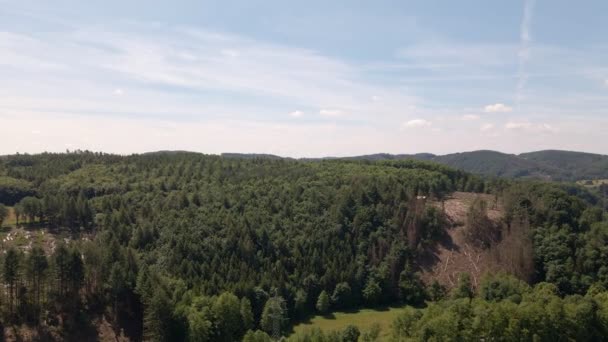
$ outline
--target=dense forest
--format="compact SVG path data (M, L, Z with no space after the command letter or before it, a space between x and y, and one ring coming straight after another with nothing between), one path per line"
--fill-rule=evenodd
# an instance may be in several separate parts
M292 324L312 315L356 308L399 304L412 306L393 325L393 340L420 340L598 340L608 335L608 219L604 213L606 186L591 190L573 184L487 179L432 162L409 160L320 160L300 161L274 158L214 156L183 152L168 152L123 156L78 151L64 154L17 155L0 157L0 222L12 216L15 220L2 231L1 279L5 287L0 299L3 327L22 324L36 328L49 339L77 339L96 315L104 314L117 331L122 329L129 339L163 341L268 341L286 337ZM476 287L465 273L455 288L437 282L425 283L419 275L419 262L425 251L443 239L450 225L440 204L455 191L490 194L505 208L500 224L487 224L486 203L472 205L467 220L470 242L487 249L508 238L522 249L509 274L488 276ZM378 339L354 326L339 332L315 331L306 336L289 337L298 341L350 341ZM29 233L44 228L59 238L51 245L15 242L10 227L24 227Z

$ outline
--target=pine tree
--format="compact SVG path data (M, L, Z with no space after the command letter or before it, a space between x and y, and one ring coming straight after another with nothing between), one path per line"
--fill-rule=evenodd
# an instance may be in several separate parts
M242 323L244 331L248 330L253 329L254 325L254 320L251 302L248 298L244 297L241 299L241 303L240 310Z
M3 277L5 282L8 286L9 292L9 311L11 318L14 312L15 292L19 279L19 269L20 255L14 248L10 248L5 255L3 271Z
M61 244L56 249L53 256L54 266L54 271L56 279L57 285L57 289L58 293L61 298L65 298L67 293L68 281L70 269L70 257L69 252L65 246Z
M39 247L33 247L27 259L28 270L30 281L32 285L33 291L34 302L37 308L39 308L41 303L41 298L43 290L42 288L45 280L47 271L49 266L47 258L43 250Z

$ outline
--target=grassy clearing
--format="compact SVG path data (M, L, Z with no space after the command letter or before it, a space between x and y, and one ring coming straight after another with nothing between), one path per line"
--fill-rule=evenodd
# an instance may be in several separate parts
M368 331L376 323L380 325L381 331L380 336L382 341L388 339L391 333L391 325L394 320L403 310L403 308L387 308L378 310L370 309L365 309L354 312L340 312L334 313L328 316L316 316L308 320L295 325L293 328L293 336L304 333L314 328L318 328L327 332L332 331L341 330L350 325L355 325L363 332Z

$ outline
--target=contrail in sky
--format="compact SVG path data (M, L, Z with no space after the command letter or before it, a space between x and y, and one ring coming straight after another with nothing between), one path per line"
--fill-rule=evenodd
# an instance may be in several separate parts
M524 0L524 10L523 17L520 28L520 46L518 52L518 71L517 78L518 78L515 97L515 107L518 109L523 99L523 92L528 79L528 75L526 71L526 64L529 58L532 39L531 37L530 30L533 12L536 0Z

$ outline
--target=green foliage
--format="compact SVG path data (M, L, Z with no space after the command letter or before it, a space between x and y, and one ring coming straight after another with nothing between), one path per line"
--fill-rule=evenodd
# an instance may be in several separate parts
M331 300L334 306L338 309L346 309L352 307L353 303L352 295L352 291L350 286L346 281L341 283L337 284L332 295Z
M524 294L528 293L530 290L529 286L524 282L512 276L501 274L492 276L488 274L482 278L479 288L479 297L487 301L500 301L508 299L516 303L519 303Z
M232 293L225 292L220 295L213 305L213 311L217 319L220 339L223 341L233 341L245 331L243 331L244 325L241 317L240 304L239 299Z
M258 330L255 331L249 330L245 335L243 338L243 342L271 342L272 340L270 336L265 332Z
M3 224L5 219L8 217L8 210L6 206L1 203L0 204L0 226L1 228Z
M426 297L425 287L422 281L417 273L415 273L410 265L407 265L404 271L402 271L400 275L399 286L401 293L401 297L403 302L411 305L417 305L422 304Z
M461 299L466 298L471 299L474 295L474 291L473 286L471 281L471 277L469 273L461 273L458 279L457 285L452 291L452 298L457 299Z
M374 342L379 340L380 336L381 328L379 324L378 323L374 323L371 327L371 328L366 331L364 331L360 338L361 342Z
M341 338L342 342L356 342L358 341L361 334L359 330L356 326L350 325L343 330L341 334Z
M330 306L330 300L329 296L326 291L322 291L319 296L315 306L318 312L322 314L325 314L329 312Z
M169 299L163 291L156 291L149 302L143 321L145 330L144 337L146 340L161 341L168 341L171 339L170 328L170 323L172 319L171 305Z
M373 307L374 306L378 305L382 292L380 286L376 280L372 278L369 278L363 290L363 296L367 304Z
M245 297L241 299L240 313L241 315L242 326L243 330L247 331L248 330L253 329L255 321L254 322L254 317L252 309L251 301L247 298Z
M428 296L431 301L439 301L445 298L446 296L447 291L445 287L438 282L437 280L433 280L433 281L428 288Z
M5 176L0 175L0 204L13 205L18 202L23 198L27 196L31 196L35 193L33 189L31 184L26 180Z
M592 341L602 340L606 332L607 323L605 314L606 292L600 292L594 295L583 297L577 295L564 298L557 296L555 287L551 290L551 285L542 284L523 294L521 302L517 303L511 300L497 300L487 301L481 298L476 298L471 301L466 299L457 299L431 304L425 309L407 309L393 322L393 339L398 340L490 340L527 341L538 340L542 341L561 340Z

